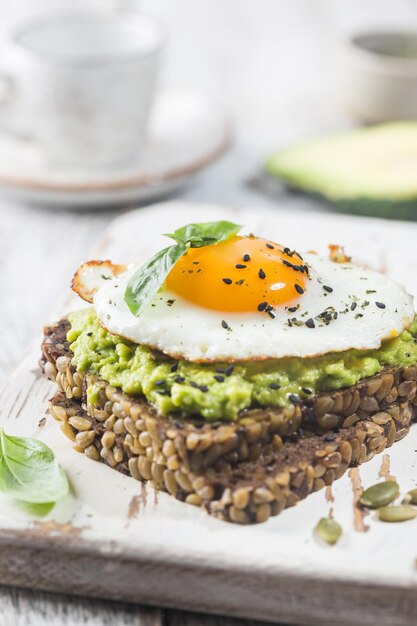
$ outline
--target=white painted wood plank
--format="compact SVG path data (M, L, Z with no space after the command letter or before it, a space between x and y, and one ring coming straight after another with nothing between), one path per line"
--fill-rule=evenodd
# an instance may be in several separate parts
M56 590L157 603L197 610L226 612L235 615L274 619L278 608L283 619L309 624L330 624L329 607L320 591L325 580L326 595L331 591L337 603L341 625L351 616L365 624L370 624L377 613L380 625L409 625L411 612L417 609L408 589L415 586L417 579L413 564L417 551L415 527L410 523L393 527L371 522L371 532L363 536L354 532L352 520L352 487L345 476L334 487L336 517L344 523L345 537L335 549L327 550L316 544L311 532L318 518L327 513L328 506L323 493L315 493L298 506L260 526L238 527L220 522L163 494L156 496L151 488L147 489L147 502L135 519L127 519L131 498L138 494L138 484L130 479L74 453L50 417L41 429L37 423L45 413L45 402L53 387L37 374L37 345L29 354L6 386L1 397L1 420L11 432L37 436L51 445L69 474L75 495L60 503L44 521L33 521L16 505L2 500L0 516L0 577L7 583L32 584ZM403 280L411 291L417 293L417 271L413 250L417 226L332 216L290 215L248 210L241 211L175 203L128 214L113 223L98 248L99 254L119 260L146 257L161 245L160 229L169 230L195 219L231 218L245 224L249 229L277 240L285 237L285 242L304 250L306 242L321 250L329 240L344 243L354 255L372 266L384 264L392 275ZM391 469L405 489L414 486L412 468L417 441L417 431L413 429L411 434L391 450ZM366 485L375 482L382 459L376 458L361 469L362 479ZM38 578L32 579L24 559L37 548ZM61 560L49 558L54 552L63 556L68 576L62 578ZM403 255L395 255L391 243L401 240ZM96 574L93 580L88 563L94 563ZM351 594L356 593L356 606L351 606ZM112 573L110 585L106 569L110 565ZM293 600L283 608L288 592ZM309 600L309 615L303 608Z

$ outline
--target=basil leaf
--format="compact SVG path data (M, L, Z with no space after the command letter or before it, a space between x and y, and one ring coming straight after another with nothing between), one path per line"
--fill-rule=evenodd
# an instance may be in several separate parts
M126 303L133 314L139 315L145 306L150 302L153 297L159 290L175 263L184 255L188 248L187 246L173 245L162 250L157 253L146 263L136 271L129 281L124 297Z
M68 493L69 489L69 483L66 475L59 465L52 450L42 442L35 439L10 436L5 434L4 430L0 428L0 490L19 500L30 503L36 504L53 503Z
M189 224L174 231L175 232L165 236L172 238L179 244L186 245L188 244L192 247L201 247L226 240L236 234L241 228L241 226L228 221L214 221L216 222L198 223Z
M20 508L25 511L28 515L33 516L40 517L44 517L55 507L55 502L45 503L36 503L20 502Z
M178 244L166 248L157 253L134 274L130 279L124 295L125 302L132 313L138 316L159 290L175 263L186 253L189 248L197 248L227 240L238 232L241 226L228 221L218 221L214 222L188 224L165 236L175 240Z

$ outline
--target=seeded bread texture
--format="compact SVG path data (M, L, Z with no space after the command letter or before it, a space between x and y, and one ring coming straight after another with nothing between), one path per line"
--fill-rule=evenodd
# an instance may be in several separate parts
M265 522L270 516L275 515L342 476L350 466L358 465L369 460L394 442L407 434L413 413L409 410L402 413L399 421L390 418L381 426L370 420L364 420L353 426L322 435L303 435L285 438L279 450L261 456L255 461L247 461L222 470L207 468L197 472L171 462L161 454L161 446L146 446L145 454L132 454L131 447L126 449L125 443L128 434L106 429L104 423L90 416L77 400L66 398L65 393L59 392L50 400L50 413L58 420L64 433L73 441L75 450L85 453L90 459L104 462L111 467L140 481L150 481L155 488L167 492L178 499L192 505L202 506L212 515L221 520L244 524ZM151 445L149 431L138 430L138 440ZM161 445L170 448L170 456L175 455L175 439L168 439Z
M230 521L248 523L263 521L340 476L351 463L364 462L406 434L417 412L417 366L389 369L350 388L328 393L322 393L288 409L253 409L242 413L236 423L208 422L197 418L182 420L176 416L160 417L151 406L141 398L127 395L103 381L76 371L71 364L71 353L66 337L69 322L62 320L45 330L42 365L45 374L57 383L59 392L51 401L51 413L58 419L65 434L74 441L75 449L139 480L150 480L156 488L162 489L191 504L203 505L212 515ZM88 401L87 388L93 384L98 387L94 403Z

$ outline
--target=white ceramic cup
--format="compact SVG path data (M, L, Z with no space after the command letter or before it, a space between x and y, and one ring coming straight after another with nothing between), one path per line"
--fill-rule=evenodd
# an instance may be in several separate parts
M383 122L393 120L402 120L417 119L417 32L397 31L377 31L360 33L349 38L344 47L342 59L343 63L339 76L340 90L343 99L349 109L364 122Z
M164 40L164 33L156 21L135 11L111 12L85 12L81 11L35 18L17 28L6 46L0 62L0 77L3 87L3 97L0 103L0 128L38 142L47 160L64 166L103 166L125 161L140 152L145 140L145 133L156 85L158 60Z

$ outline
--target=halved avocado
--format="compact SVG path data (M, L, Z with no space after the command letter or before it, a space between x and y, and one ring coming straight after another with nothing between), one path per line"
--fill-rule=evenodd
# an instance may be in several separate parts
M351 213L398 219L417 219L417 121L390 123L336 134L315 140L284 150L269 158L265 164L265 170L270 174L279 177L293 188L323 197L337 207Z

